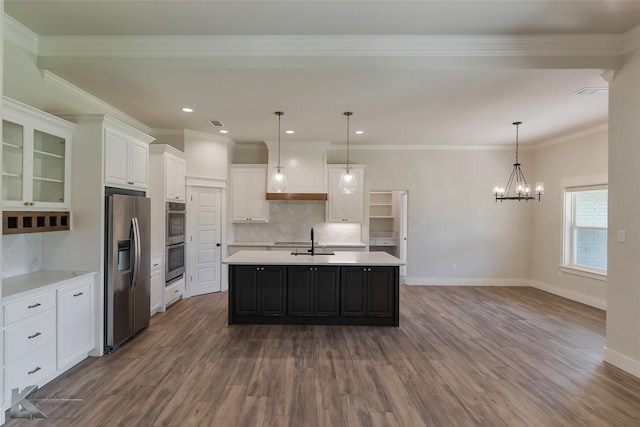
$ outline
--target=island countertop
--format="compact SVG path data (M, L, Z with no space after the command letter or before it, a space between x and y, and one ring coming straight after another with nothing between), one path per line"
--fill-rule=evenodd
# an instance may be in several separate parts
M406 265L400 259L382 251L370 252L346 251L337 251L332 255L320 254L316 255L304 254L293 255L288 251L254 251L242 250L221 261L225 264L238 265L337 265L396 266Z

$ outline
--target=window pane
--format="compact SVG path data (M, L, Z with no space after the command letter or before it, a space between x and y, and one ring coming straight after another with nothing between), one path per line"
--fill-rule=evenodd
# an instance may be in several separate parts
M581 191L576 193L576 227L596 227L607 228L607 212L608 206L607 189L601 190Z
M607 230L580 229L576 229L575 253L576 257L575 263L578 265L603 270L607 270Z

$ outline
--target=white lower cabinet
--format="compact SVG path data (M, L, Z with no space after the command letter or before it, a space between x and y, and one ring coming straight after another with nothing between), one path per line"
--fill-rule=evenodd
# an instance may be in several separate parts
M57 337L58 351L58 368L62 369L69 365L75 364L78 358L84 359L91 350L95 347L94 330L93 299L93 279L91 278L57 290L57 303L58 333Z
M150 286L150 314L153 315L161 311L164 311L163 298L164 279L163 270L163 265L162 256L153 256L151 263Z
M184 277L180 278L180 279L173 282L169 284L165 287L165 306L167 307L172 304L179 300L184 294L185 290L185 281Z
M10 288L17 283L19 288L24 288L29 290L11 292L6 297L3 291L2 309L5 322L3 329L4 359L3 371L4 379L4 409L10 408L13 388L21 391L26 387L34 385L40 387L86 358L95 347L95 332L94 293L95 273L85 273L78 275L70 273L70 279L51 283L45 281L36 286L32 283L41 280L43 275L26 275L16 279L11 278L3 280L3 287Z

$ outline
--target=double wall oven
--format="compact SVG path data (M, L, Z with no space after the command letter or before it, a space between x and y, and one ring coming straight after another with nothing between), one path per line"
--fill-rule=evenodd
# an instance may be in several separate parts
M186 208L184 203L174 202L167 202L166 209L166 255L165 259L166 269L166 286L181 278L185 272L185 262Z

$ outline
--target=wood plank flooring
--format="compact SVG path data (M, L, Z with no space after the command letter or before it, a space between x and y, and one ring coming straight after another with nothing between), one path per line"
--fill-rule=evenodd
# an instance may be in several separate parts
M199 426L330 426L640 426L640 380L602 361L605 329L605 312L529 288L487 287L401 287L401 327L227 325L227 293L201 296L178 302L166 312L153 317L149 328L111 355L89 359L38 391L35 397L77 398L81 402L40 401L37 405L50 418L46 420L20 420L7 418L6 426Z

